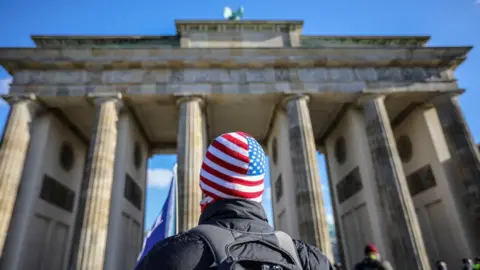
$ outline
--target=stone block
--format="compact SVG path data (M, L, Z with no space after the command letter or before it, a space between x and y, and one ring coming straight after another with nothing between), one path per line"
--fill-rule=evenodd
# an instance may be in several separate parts
M275 81L295 81L299 80L298 75L298 74L295 69L276 68L274 69L275 75Z
M377 72L378 80L381 81L398 81L402 80L402 72L400 68L377 68Z
M103 81L106 81L107 78L106 77L107 75L99 70L87 70L86 75L86 83L89 84L102 84Z
M276 83L274 84L275 90L275 92L287 93L288 92L291 90L290 83L284 82L286 83Z
M378 80L377 73L375 69L376 68L355 68L354 71L355 75L357 80L368 81L374 81Z
M327 69L323 68L301 68L297 70L298 76L301 81L308 82L322 82L326 81L328 76L327 73Z
M52 75L47 79L51 81L53 76L53 82L60 84L77 84L86 83L87 81L87 72L85 71L79 70L69 71L66 70L62 71L50 71L46 73L52 73Z
M13 75L13 83L18 84L27 84L29 81L29 71L27 70L18 70L20 71L16 71Z
M241 85L237 84L222 84L221 87L221 93L228 94L233 94L240 93L240 91Z
M329 68L331 69L327 69L327 81L338 81L347 82L352 81L355 79L354 74L352 69L348 68Z
M248 69L244 72L246 72L246 78L247 82L271 82L275 81L275 74L272 69L267 70L265 69Z

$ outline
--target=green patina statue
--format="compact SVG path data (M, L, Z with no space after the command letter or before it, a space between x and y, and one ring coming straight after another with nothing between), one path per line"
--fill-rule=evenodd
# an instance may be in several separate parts
M244 9L245 8L241 7L234 12L228 7L225 7L224 12L224 18L230 20L239 20L243 18L244 10Z

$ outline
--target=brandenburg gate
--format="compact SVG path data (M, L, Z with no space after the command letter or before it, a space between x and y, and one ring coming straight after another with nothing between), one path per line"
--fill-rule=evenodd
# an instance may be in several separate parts
M396 269L428 269L439 258L454 266L461 258L480 254L480 169L479 154L456 98L464 91L458 87L453 70L464 61L470 47L429 47L425 36L362 36L302 36L303 21L176 21L176 35L115 37L91 36L32 36L37 48L0 48L0 64L14 77L10 92L2 97L12 106L0 148L0 233L1 269L133 269L142 243L144 226L147 160L156 153L178 153L179 231L185 231L196 225L200 212L199 170L208 141L225 132L242 131L252 134L269 153L274 223L277 228L322 249L328 256L332 255L316 157L317 150L326 156L340 256L345 265L351 266L363 257L363 245L373 242Z

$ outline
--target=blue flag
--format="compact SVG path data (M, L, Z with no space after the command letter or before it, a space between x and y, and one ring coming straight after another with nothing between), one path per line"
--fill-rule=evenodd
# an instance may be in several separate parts
M144 240L143 246L138 258L137 262L137 266L144 256L146 256L156 243L168 237L169 235L171 223L174 212L175 197L176 179L176 173L174 172L168 195L161 212L155 221L151 229L146 236Z

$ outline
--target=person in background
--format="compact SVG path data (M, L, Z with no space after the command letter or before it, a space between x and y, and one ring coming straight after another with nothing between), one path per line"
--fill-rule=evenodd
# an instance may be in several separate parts
M474 260L473 269L478 270L480 270L480 257L476 257Z
M364 250L365 258L360 262L355 265L355 270L394 270L388 261L381 261L379 252L378 251L376 247L372 244L367 244Z
M473 264L472 260L467 258L463 258L462 261L462 270L473 270L474 268L473 269Z
M438 260L436 263L437 270L448 270L447 264L443 261L442 260Z
M261 204L264 189L265 163L265 156L262 146L251 136L242 132L233 132L224 134L214 139L208 148L204 158L200 173L200 188L204 196L200 203L201 213L198 226L190 230L165 239L156 244L139 263L137 270L161 270L226 269L300 269L333 270L333 266L325 255L318 248L298 240L293 240L285 233L276 231L269 225L266 214ZM233 268L238 266L242 268Z

